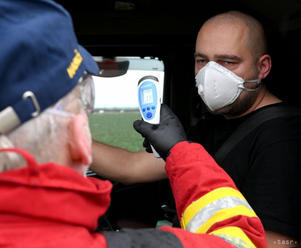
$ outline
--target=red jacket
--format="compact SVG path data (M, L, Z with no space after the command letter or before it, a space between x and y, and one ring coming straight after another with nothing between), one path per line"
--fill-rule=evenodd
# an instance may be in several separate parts
M0 152L11 151L20 153L27 161L28 166L20 169L0 173L0 247L41 247L45 248L60 247L74 248L79 247L111 247L109 238L101 233L95 233L99 217L103 215L109 206L112 186L110 182L91 178L85 178L68 167L49 163L38 165L30 154L24 151L16 149L0 149ZM237 190L229 177L214 161L200 145L186 142L181 142L172 149L166 163L167 173L170 179L183 229L166 227L153 231L152 237L145 235L131 236L135 244L142 242L134 239L147 239L156 240L157 233L166 233L174 237L180 246L173 245L171 241L165 247L238 247L266 247L264 231L260 221ZM122 244L115 247L126 247L122 233L113 236ZM146 247L155 247L148 242ZM158 243L156 247L161 247Z

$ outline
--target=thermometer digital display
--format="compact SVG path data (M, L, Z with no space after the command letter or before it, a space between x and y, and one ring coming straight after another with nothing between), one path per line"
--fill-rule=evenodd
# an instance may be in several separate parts
M159 81L156 77L152 76L146 76L142 78L141 78L138 83L138 95L139 107L141 115L144 120L144 121L148 122L152 124L159 124L160 120L160 111L161 101L160 96Z

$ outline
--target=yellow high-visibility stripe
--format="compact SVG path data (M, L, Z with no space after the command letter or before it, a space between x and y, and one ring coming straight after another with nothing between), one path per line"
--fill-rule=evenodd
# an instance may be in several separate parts
M233 188L229 187L222 187L211 191L192 203L186 208L181 219L181 227L185 229L186 226L189 222L201 209L205 207L209 204L215 201L224 197L229 197L229 196L233 197L237 197L242 199L245 200L245 199L241 193L237 190Z
M241 215L244 216L253 217L257 217L254 211L244 206L240 205L232 208L221 209L220 211L218 211L208 220L195 231L197 233L205 233L209 230L211 226L218 222L223 221L230 218Z
M232 244L241 247L253 247L255 248L255 245L253 243L245 233L239 228L230 226L231 227L227 227L221 228L210 233L210 234L215 235L227 240L228 241ZM246 245L241 245L244 244Z

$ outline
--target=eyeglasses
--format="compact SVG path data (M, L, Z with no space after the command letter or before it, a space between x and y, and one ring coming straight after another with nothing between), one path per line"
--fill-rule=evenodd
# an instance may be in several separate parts
M84 74L80 79L78 84L79 90L79 99L82 106L86 114L89 115L94 112L94 104L95 94L94 81L92 76L88 74ZM61 104L59 103L54 106L46 110L47 113L63 117L71 117L76 116L72 113L64 110Z
M59 105L55 108L49 108L45 111L46 113L62 117L70 118L75 116L75 114L73 114L73 113L62 110L62 109L61 105Z
M93 113L94 109L95 94L95 90L93 77L89 74L84 74L82 78L79 80L80 94L81 101L85 110L87 114L88 115L92 113Z

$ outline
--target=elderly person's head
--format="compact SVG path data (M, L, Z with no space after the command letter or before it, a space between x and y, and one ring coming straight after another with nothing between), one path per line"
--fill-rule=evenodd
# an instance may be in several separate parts
M0 35L1 39L0 56L1 63L0 68L0 148L20 148L31 153L39 163L51 162L70 166L81 173L85 171L87 165L91 164L91 138L88 123L87 114L93 106L94 91L92 74L98 74L98 67L89 53L78 44L73 29L72 20L67 12L60 6L51 1L0 1ZM10 170L27 164L20 162L20 157L13 152L0 152L0 171Z

